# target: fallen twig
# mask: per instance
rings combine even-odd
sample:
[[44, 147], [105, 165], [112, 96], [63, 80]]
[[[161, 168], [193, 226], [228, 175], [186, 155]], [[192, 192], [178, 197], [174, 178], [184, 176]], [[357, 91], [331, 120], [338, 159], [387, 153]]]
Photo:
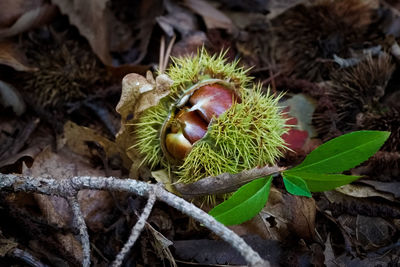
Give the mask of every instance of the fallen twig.
[[[10, 190], [14, 192], [22, 191], [27, 192], [34, 192], [43, 194], [60, 196], [68, 199], [74, 212], [74, 223], [80, 228], [81, 242], [87, 242], [87, 244], [82, 244], [85, 255], [87, 250], [87, 246], [90, 246], [84, 232], [86, 228], [81, 225], [84, 221], [82, 214], [79, 207], [74, 199], [78, 191], [84, 189], [109, 190], [130, 192], [142, 196], [149, 197], [153, 191], [157, 199], [164, 202], [182, 212], [190, 216], [215, 233], [237, 250], [244, 258], [250, 266], [270, 266], [269, 262], [264, 260], [240, 237], [206, 213], [197, 207], [181, 198], [167, 191], [160, 186], [146, 183], [137, 180], [100, 177], [92, 177], [86, 176], [74, 177], [70, 179], [58, 180], [39, 177], [20, 176], [9, 174], [0, 174], [0, 190]], [[88, 260], [84, 255], [84, 266], [90, 266], [90, 257]]]
[[76, 224], [76, 226], [79, 230], [79, 233], [81, 241], [83, 253], [83, 261], [82, 265], [85, 267], [89, 267], [90, 265], [90, 244], [89, 237], [86, 224], [85, 223], [83, 215], [77, 197], [77, 193], [76, 191], [76, 195], [67, 198], [67, 200], [72, 210], [73, 214], [73, 219]]
[[121, 266], [126, 255], [130, 250], [135, 243], [137, 239], [141, 233], [150, 214], [155, 203], [156, 197], [156, 196], [153, 191], [149, 195], [148, 201], [140, 217], [133, 228], [132, 229], [130, 236], [128, 240], [123, 247], [112, 264], [113, 267], [117, 267]]

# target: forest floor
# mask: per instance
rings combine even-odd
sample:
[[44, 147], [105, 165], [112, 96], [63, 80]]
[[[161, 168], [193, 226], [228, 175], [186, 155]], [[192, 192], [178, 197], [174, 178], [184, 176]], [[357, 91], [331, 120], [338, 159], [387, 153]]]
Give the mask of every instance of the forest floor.
[[[283, 168], [299, 164], [308, 153], [326, 141], [350, 132], [362, 130], [390, 131], [391, 135], [380, 151], [367, 161], [345, 173], [363, 176], [359, 180], [331, 191], [315, 193], [310, 198], [291, 195], [285, 191], [282, 179], [274, 179], [268, 202], [258, 215], [245, 223], [229, 227], [273, 266], [400, 266], [400, 57], [400, 4], [393, 0], [286, 0], [248, 0], [244, 1], [214, 0], [89, 0], [79, 1], [57, 0], [1, 0], [0, 5], [0, 173], [60, 179], [80, 176], [130, 178], [153, 184], [161, 181], [149, 167], [142, 166], [135, 172], [140, 157], [128, 153], [129, 139], [116, 138], [125, 121], [116, 110], [122, 91], [122, 79], [126, 74], [135, 73], [146, 77], [148, 70], [156, 74], [168, 67], [169, 57], [182, 57], [195, 54], [204, 47], [210, 55], [224, 52], [228, 63], [239, 59], [239, 66], [249, 70], [248, 74], [275, 95], [284, 94], [279, 103], [287, 113], [293, 128], [285, 138], [289, 148], [276, 163]], [[84, 256], [68, 203], [59, 196], [0, 190], [0, 266], [81, 266]], [[157, 201], [138, 240], [123, 261], [123, 266], [233, 266], [246, 264], [244, 258], [228, 244], [198, 222], [164, 203]], [[89, 231], [91, 262], [93, 266], [109, 266], [124, 245], [146, 202], [146, 198], [125, 192], [82, 190], [77, 196]]]

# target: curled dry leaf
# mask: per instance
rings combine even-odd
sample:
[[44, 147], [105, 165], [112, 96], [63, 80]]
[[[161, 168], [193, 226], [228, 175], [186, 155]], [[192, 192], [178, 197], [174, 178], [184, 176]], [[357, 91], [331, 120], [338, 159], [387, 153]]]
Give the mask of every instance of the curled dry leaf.
[[9, 27], [22, 15], [28, 11], [30, 10], [41, 6], [43, 2], [43, 0], [4, 0], [0, 2], [0, 28], [4, 28]]
[[202, 16], [207, 27], [207, 29], [225, 29], [227, 32], [232, 33], [235, 31], [235, 27], [232, 22], [230, 18], [220, 11], [207, 2], [203, 0], [185, 0], [184, 2], [186, 6], [196, 13]]
[[304, 239], [312, 239], [314, 235], [316, 211], [316, 207], [314, 199], [312, 198], [301, 197], [292, 195], [286, 192], [283, 193], [274, 188], [271, 188], [268, 203], [261, 212], [261, 216], [265, 217], [272, 216], [274, 217], [276, 224], [276, 238], [279, 240], [283, 240], [292, 233]]
[[[94, 169], [84, 161], [84, 158], [79, 156], [64, 148], [56, 153], [53, 153], [49, 147], [37, 155], [31, 168], [24, 167], [22, 175], [31, 175], [37, 177], [46, 177], [58, 179], [67, 179], [76, 176], [100, 176], [104, 175], [103, 171]], [[86, 222], [89, 228], [94, 231], [104, 228], [104, 225], [113, 207], [113, 200], [109, 193], [105, 191], [89, 190], [83, 190], [78, 193], [78, 199]], [[70, 226], [72, 222], [72, 215], [71, 210], [66, 200], [60, 197], [35, 194], [35, 197], [46, 220], [51, 224], [57, 225], [61, 227]], [[56, 237], [65, 249], [75, 256], [76, 260], [82, 260], [82, 254], [81, 245], [74, 235], [70, 234], [60, 234]]]
[[0, 81], [0, 104], [5, 107], [12, 107], [13, 110], [15, 114], [19, 116], [23, 114], [25, 112], [26, 106], [21, 95], [19, 93], [16, 88], [15, 88], [11, 85], [7, 83]]
[[121, 154], [117, 146], [114, 142], [99, 134], [95, 130], [82, 126], [80, 126], [70, 121], [68, 121], [64, 126], [64, 139], [59, 141], [64, 143], [75, 153], [86, 157], [90, 157], [90, 153], [86, 143], [88, 141], [92, 141], [97, 143], [103, 148], [105, 152], [107, 157], [110, 158]]
[[108, 0], [98, 0], [78, 1], [56, 0], [51, 1], [58, 6], [63, 14], [68, 15], [70, 22], [77, 27], [82, 35], [86, 37], [96, 55], [101, 59], [104, 64], [111, 65], [110, 44], [109, 28], [110, 23], [109, 19], [110, 15], [107, 6]]
[[0, 3], [0, 39], [17, 35], [18, 34], [29, 30], [35, 27], [45, 24], [50, 21], [54, 16], [56, 14], [56, 10], [55, 6], [45, 3], [41, 0], [13, 1], [15, 0], [2, 0]]
[[395, 198], [400, 198], [400, 182], [383, 182], [372, 180], [364, 180], [364, 179], [359, 182], [372, 186], [377, 190], [381, 192], [389, 193], [393, 194]]
[[125, 76], [122, 81], [122, 91], [120, 100], [115, 110], [121, 115], [123, 124], [130, 118], [137, 119], [137, 115], [146, 109], [158, 104], [159, 100], [169, 94], [169, 88], [173, 82], [167, 75], [163, 74], [158, 76], [155, 80], [149, 71], [146, 78], [136, 73], [132, 73]]
[[376, 190], [372, 187], [366, 185], [362, 185], [348, 184], [335, 189], [337, 191], [348, 196], [359, 198], [375, 197], [379, 197], [384, 198], [390, 201], [395, 201], [395, 200], [392, 194], [383, 192], [380, 192]]
[[1, 42], [0, 40], [0, 64], [6, 65], [16, 70], [17, 71], [25, 71], [29, 72], [37, 70], [37, 69], [28, 65], [27, 60], [21, 51], [19, 51], [16, 44], [10, 41], [6, 40], [2, 40]]
[[2, 238], [0, 235], [0, 257], [4, 257], [12, 250], [18, 247], [18, 243], [10, 239]]
[[136, 177], [141, 160], [135, 150], [130, 147], [133, 144], [132, 125], [126, 125], [131, 119], [136, 119], [141, 112], [150, 107], [157, 105], [161, 98], [162, 98], [169, 94], [169, 89], [173, 82], [167, 75], [163, 74], [157, 76], [155, 80], [150, 72], [147, 72], [147, 76], [146, 78], [138, 74], [132, 73], [125, 76], [122, 82], [122, 91], [120, 100], [116, 108], [117, 111], [121, 116], [122, 121], [120, 130], [116, 137], [116, 142], [120, 149], [126, 152], [126, 155], [132, 160], [133, 164], [131, 168], [131, 177]]

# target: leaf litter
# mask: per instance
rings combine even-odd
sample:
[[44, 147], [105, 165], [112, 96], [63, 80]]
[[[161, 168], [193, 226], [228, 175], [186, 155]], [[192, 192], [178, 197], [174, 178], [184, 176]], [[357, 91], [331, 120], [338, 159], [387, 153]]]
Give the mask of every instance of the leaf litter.
[[[149, 70], [157, 70], [161, 35], [176, 36], [177, 40], [171, 49], [174, 56], [191, 54], [203, 46], [215, 52], [228, 48], [228, 58], [240, 57], [243, 67], [253, 67], [250, 74], [276, 92], [286, 92], [292, 124], [297, 126], [285, 140], [296, 153], [289, 152], [280, 161], [281, 166], [293, 166], [302, 161], [308, 152], [323, 142], [352, 131], [363, 130], [392, 131], [386, 146], [366, 163], [345, 173], [366, 176], [356, 183], [329, 192], [313, 194], [313, 199], [291, 195], [285, 192], [283, 180], [274, 179], [268, 205], [251, 221], [231, 228], [241, 236], [274, 266], [284, 265], [299, 266], [305, 262], [316, 266], [357, 265], [361, 266], [394, 265], [399, 263], [399, 150], [399, 64], [396, 49], [400, 36], [398, 29], [399, 8], [395, 1], [208, 1], [77, 1], [56, 0], [51, 5], [44, 1], [5, 1], [7, 8], [1, 9], [0, 32], [0, 81], [3, 86], [0, 104], [0, 172], [59, 178], [66, 178], [78, 175], [129, 177], [151, 182], [166, 180], [168, 170], [153, 174], [141, 162], [136, 151], [127, 149], [132, 142], [130, 123], [146, 108], [154, 105], [167, 94], [171, 81], [161, 77], [128, 75], [121, 84], [121, 77], [133, 70], [143, 75]], [[67, 204], [56, 197], [2, 193], [0, 199], [0, 241], [5, 244], [0, 263], [16, 264], [9, 252], [16, 247], [29, 251], [36, 260], [49, 264], [78, 266], [82, 258], [80, 245], [70, 224], [70, 211]], [[140, 265], [173, 266], [177, 263], [220, 264], [244, 264], [243, 260], [226, 244], [178, 212], [157, 203], [147, 228], [125, 262]], [[144, 206], [143, 199], [124, 194], [118, 195], [103, 191], [81, 191], [80, 199], [89, 229], [93, 248], [92, 256], [95, 267], [108, 265], [119, 251], [137, 217], [134, 213]], [[82, 60], [89, 71], [89, 80], [79, 78], [77, 71]], [[41, 53], [49, 63], [45, 73], [45, 61], [35, 62], [33, 53]], [[115, 138], [110, 125], [118, 125], [119, 115], [123, 124]], [[39, 76], [46, 75], [43, 86], [36, 86]], [[51, 56], [58, 53], [63, 61], [55, 62]], [[41, 51], [39, 47], [50, 47], [49, 52]]]

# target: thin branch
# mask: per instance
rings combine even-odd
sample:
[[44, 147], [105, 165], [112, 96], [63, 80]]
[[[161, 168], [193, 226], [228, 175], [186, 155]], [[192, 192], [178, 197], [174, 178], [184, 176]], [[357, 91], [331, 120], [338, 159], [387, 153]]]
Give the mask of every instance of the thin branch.
[[91, 266], [90, 265], [90, 244], [88, 232], [80, 206], [76, 196], [71, 196], [73, 197], [68, 197], [67, 200], [72, 210], [73, 214], [73, 219], [76, 226], [79, 230], [83, 253], [83, 261], [82, 266], [87, 267]]
[[153, 190], [158, 200], [162, 201], [182, 212], [192, 217], [219, 236], [233, 247], [243, 256], [250, 266], [270, 266], [269, 262], [262, 259], [251, 247], [246, 244], [244, 240], [232, 231], [217, 221], [212, 217], [194, 205], [156, 185], [148, 184], [137, 180], [100, 177], [93, 177], [85, 176], [62, 180], [47, 179], [39, 177], [35, 178], [27, 176], [19, 176], [7, 174], [0, 174], [0, 189], [6, 189], [14, 191], [34, 192], [51, 195], [56, 195], [64, 197], [73, 197], [77, 191], [84, 189], [111, 190], [128, 192], [147, 197]]
[[185, 184], [181, 183], [175, 184], [175, 188], [181, 193], [184, 198], [192, 198], [201, 196], [228, 193], [233, 192], [241, 186], [253, 180], [258, 178], [267, 176], [272, 175], [284, 170], [284, 169], [277, 166], [267, 167], [249, 169], [236, 174], [224, 173], [220, 175], [213, 177], [213, 176], [202, 179], [194, 183], [189, 184]]
[[141, 215], [135, 225], [132, 229], [130, 236], [128, 240], [123, 247], [112, 264], [113, 267], [117, 267], [121, 266], [126, 255], [131, 249], [134, 244], [141, 233], [151, 212], [153, 207], [155, 203], [156, 197], [155, 193], [152, 191], [150, 192], [149, 193], [149, 197], [146, 205]]
[[165, 47], [165, 37], [163, 36], [161, 36], [160, 46], [159, 57], [159, 71], [161, 74], [163, 73], [165, 69], [163, 68], [164, 66]]
[[219, 236], [238, 251], [245, 259], [249, 264], [251, 266], [270, 266], [269, 262], [264, 261], [244, 240], [235, 233], [216, 220], [211, 216], [192, 204], [177, 196], [159, 187], [156, 187], [156, 194], [159, 199], [166, 203], [170, 206], [194, 218], [199, 222]]
[[28, 252], [17, 248], [14, 248], [14, 249], [7, 253], [7, 255], [13, 257], [22, 261], [28, 265], [34, 267], [48, 267], [48, 265], [46, 265], [41, 262]]

